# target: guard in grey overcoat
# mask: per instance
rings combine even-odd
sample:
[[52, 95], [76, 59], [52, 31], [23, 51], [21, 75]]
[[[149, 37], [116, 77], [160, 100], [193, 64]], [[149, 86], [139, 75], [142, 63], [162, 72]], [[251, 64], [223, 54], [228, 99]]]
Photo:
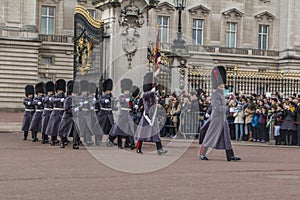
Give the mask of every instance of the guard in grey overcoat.
[[88, 121], [87, 125], [90, 131], [95, 137], [95, 142], [96, 146], [99, 146], [102, 142], [103, 133], [101, 130], [97, 115], [99, 111], [99, 103], [96, 102], [99, 100], [97, 86], [95, 83], [91, 82], [89, 84], [89, 94], [88, 98], [89, 106], [89, 115], [87, 115], [87, 121]]
[[[98, 114], [98, 119], [102, 133], [108, 135], [114, 123], [113, 113], [112, 111], [114, 107], [113, 102], [113, 98], [111, 92], [113, 88], [113, 82], [111, 79], [107, 79], [103, 82], [102, 86], [103, 90], [103, 94], [99, 97], [100, 110]], [[108, 138], [106, 141], [106, 145], [108, 146], [112, 146], [113, 145]]]
[[23, 103], [25, 107], [24, 115], [22, 123], [22, 131], [24, 132], [23, 139], [23, 140], [27, 140], [28, 135], [29, 127], [31, 123], [32, 117], [34, 113], [35, 109], [35, 106], [33, 105], [34, 91], [34, 86], [32, 85], [26, 85], [25, 88], [25, 94], [26, 98], [23, 99]]
[[229, 128], [227, 120], [226, 115], [227, 108], [225, 100], [224, 92], [226, 81], [226, 69], [222, 66], [218, 66], [212, 69], [211, 76], [212, 86], [214, 90], [211, 97], [211, 102], [212, 112], [209, 118], [200, 129], [199, 144], [202, 144], [202, 147], [200, 149], [199, 156], [201, 160], [209, 160], [206, 156], [206, 151], [207, 153], [208, 148], [221, 149], [226, 149], [226, 156], [228, 161], [235, 160], [233, 161], [240, 160], [240, 158], [234, 156], [231, 143], [230, 136]]
[[42, 135], [42, 139], [41, 143], [44, 144], [48, 143], [48, 136], [45, 134], [49, 120], [51, 113], [53, 109], [53, 105], [51, 101], [50, 103], [50, 98], [54, 95], [55, 91], [55, 86], [53, 82], [52, 81], [48, 81], [45, 85], [46, 95], [43, 99], [44, 110], [42, 116], [42, 126], [41, 131]]
[[64, 104], [65, 98], [66, 84], [65, 80], [61, 79], [60, 79], [56, 81], [55, 86], [56, 94], [52, 97], [50, 98], [50, 102], [54, 103], [53, 104], [53, 111], [52, 111], [50, 116], [48, 125], [46, 131], [46, 135], [51, 136], [51, 145], [54, 146], [57, 142], [58, 144], [57, 138], [59, 126], [64, 110], [63, 106]]
[[89, 125], [91, 122], [90, 115], [90, 111], [89, 92], [89, 82], [86, 80], [81, 80], [80, 83], [80, 94], [77, 99], [80, 105], [79, 118], [78, 125], [80, 136], [84, 138], [84, 143], [88, 146], [93, 145], [92, 137], [92, 133], [90, 129], [89, 130]]
[[123, 149], [122, 141], [122, 137], [129, 141], [128, 142], [132, 150], [134, 149], [134, 141], [133, 137], [134, 131], [134, 123], [131, 116], [130, 111], [131, 113], [130, 102], [130, 88], [132, 87], [133, 83], [131, 79], [125, 79], [121, 80], [121, 91], [122, 93], [119, 98], [120, 110], [120, 112], [118, 118], [116, 122], [113, 126], [109, 134], [109, 138], [112, 143], [115, 138], [116, 136], [117, 138], [118, 149]]
[[78, 87], [79, 88], [78, 84], [75, 84], [74, 81], [69, 81], [67, 84], [67, 96], [64, 102], [64, 112], [59, 127], [59, 134], [61, 138], [61, 143], [60, 147], [64, 149], [68, 142], [67, 138], [70, 136], [74, 137], [73, 138], [73, 149], [78, 149], [79, 147], [79, 139], [76, 127], [73, 118], [73, 114], [77, 115], [76, 114], [79, 110], [79, 104], [76, 103], [76, 98], [78, 90], [79, 91]]
[[157, 113], [157, 98], [155, 94], [155, 88], [156, 84], [154, 80], [153, 73], [148, 73], [144, 76], [143, 81], [143, 92], [144, 90], [143, 98], [144, 110], [139, 124], [135, 133], [135, 137], [138, 141], [136, 147], [138, 155], [139, 154], [143, 154], [142, 151], [142, 143], [145, 142], [155, 142], [156, 144], [158, 155], [166, 154], [168, 152], [165, 150], [163, 150], [160, 137], [160, 130]]
[[43, 102], [43, 96], [45, 92], [45, 88], [44, 90], [45, 84], [42, 82], [35, 84], [35, 91], [36, 95], [33, 100], [33, 104], [35, 107], [35, 112], [33, 116], [29, 130], [32, 131], [32, 142], [34, 142], [38, 141], [37, 134], [37, 133], [41, 131], [42, 125], [42, 115], [44, 107]]

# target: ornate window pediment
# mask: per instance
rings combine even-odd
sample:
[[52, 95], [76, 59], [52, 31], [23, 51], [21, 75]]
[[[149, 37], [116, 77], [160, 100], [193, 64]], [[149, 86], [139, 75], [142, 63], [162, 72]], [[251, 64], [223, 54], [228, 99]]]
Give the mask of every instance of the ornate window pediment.
[[265, 12], [262, 12], [254, 16], [258, 21], [261, 21], [265, 19], [270, 22], [272, 22], [274, 20], [275, 16], [269, 12], [267, 11], [263, 11]]
[[266, 3], [271, 2], [271, 0], [260, 0], [261, 2]]
[[160, 11], [165, 10], [170, 12], [175, 10], [175, 7], [171, 4], [167, 2], [162, 2], [164, 3], [160, 3], [156, 8], [156, 10]]
[[205, 16], [207, 16], [210, 12], [211, 10], [202, 5], [200, 5], [189, 9], [189, 13], [190, 11], [191, 15], [195, 15], [199, 14]]
[[235, 8], [231, 8], [233, 9], [230, 9], [226, 11], [225, 10], [222, 14], [227, 18], [234, 17], [238, 19], [240, 19], [244, 14], [244, 13]]

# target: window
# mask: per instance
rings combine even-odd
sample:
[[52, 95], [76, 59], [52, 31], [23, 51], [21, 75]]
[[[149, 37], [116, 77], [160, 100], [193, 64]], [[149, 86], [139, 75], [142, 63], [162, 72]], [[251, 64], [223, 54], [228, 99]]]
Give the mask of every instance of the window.
[[258, 48], [261, 49], [265, 50], [268, 49], [268, 32], [269, 26], [267, 25], [259, 25], [259, 29], [258, 42]]
[[160, 42], [168, 42], [169, 40], [169, 17], [165, 16], [159, 16], [158, 19], [158, 23], [160, 26]]
[[96, 11], [91, 9], [88, 9], [89, 14], [95, 19], [96, 17]]
[[194, 19], [193, 22], [192, 38], [194, 43], [197, 44], [203, 45], [203, 32], [204, 24], [204, 20], [196, 19]]
[[226, 47], [232, 48], [236, 48], [237, 31], [237, 23], [234, 23], [230, 22], [228, 23], [227, 24], [226, 41]]
[[51, 65], [53, 61], [52, 58], [53, 57], [42, 57], [41, 65], [42, 64], [47, 65]]
[[44, 34], [54, 34], [55, 30], [55, 7], [43, 6], [42, 5], [41, 20], [41, 33]]

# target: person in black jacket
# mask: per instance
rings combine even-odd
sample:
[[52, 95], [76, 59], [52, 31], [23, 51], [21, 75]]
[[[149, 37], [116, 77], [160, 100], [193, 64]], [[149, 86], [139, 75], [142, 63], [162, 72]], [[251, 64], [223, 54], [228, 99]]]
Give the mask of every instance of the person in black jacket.
[[31, 103], [33, 103], [34, 93], [34, 89], [33, 85], [26, 85], [25, 90], [25, 94], [26, 98], [23, 99], [23, 103], [25, 107], [24, 115], [22, 123], [22, 131], [24, 132], [23, 139], [23, 140], [27, 140], [28, 135], [29, 127], [31, 123], [32, 117], [34, 113], [35, 109], [35, 106]]
[[41, 82], [35, 85], [35, 92], [37, 96], [34, 97], [32, 105], [33, 104], [35, 107], [35, 112], [32, 119], [29, 129], [31, 132], [32, 130], [32, 142], [34, 142], [38, 141], [37, 134], [37, 133], [41, 131], [42, 125], [42, 115], [44, 107], [43, 103], [44, 87], [45, 83]]

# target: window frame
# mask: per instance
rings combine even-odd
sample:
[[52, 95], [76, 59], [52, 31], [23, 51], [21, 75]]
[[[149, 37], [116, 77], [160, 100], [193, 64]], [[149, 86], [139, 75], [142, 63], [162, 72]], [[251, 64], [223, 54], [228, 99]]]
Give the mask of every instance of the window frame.
[[[269, 25], [263, 24], [259, 24], [258, 37], [258, 49], [263, 50], [267, 50], [269, 47]], [[264, 44], [264, 39], [265, 37], [263, 36], [266, 36], [265, 47]], [[268, 28], [266, 30], [266, 34], [264, 31], [264, 27]]]
[[[50, 5], [41, 5], [40, 20], [41, 20], [40, 27], [40, 32], [41, 34], [50, 35], [54, 35], [56, 30], [56, 6]], [[53, 25], [52, 29], [53, 27], [52, 33], [49, 33], [49, 19], [53, 19]], [[43, 23], [43, 18], [47, 19], [46, 20], [46, 30], [45, 32], [41, 32], [44, 30], [42, 29]], [[44, 6], [46, 9], [46, 15], [42, 15], [44, 14], [42, 13]], [[49, 15], [50, 11], [50, 8], [53, 8], [53, 15]]]
[[[238, 23], [236, 22], [227, 22], [226, 25], [227, 25], [226, 32], [226, 47], [229, 48], [237, 48], [237, 39], [238, 27]], [[231, 43], [232, 45], [232, 34], [234, 34], [234, 44], [232, 47]], [[235, 27], [235, 30], [232, 29], [232, 27]], [[229, 42], [228, 40], [229, 38]], [[235, 26], [232, 26], [233, 25]]]
[[[203, 45], [204, 41], [204, 34], [205, 20], [203, 19], [196, 19], [194, 18], [192, 22], [192, 39], [194, 44], [196, 44]], [[200, 30], [201, 34], [201, 40], [200, 44], [198, 40], [197, 41], [198, 37], [198, 34]], [[200, 22], [202, 22], [201, 25], [203, 26], [199, 27], [200, 26], [194, 27], [194, 22], [197, 21], [198, 21], [197, 25], [199, 25]], [[194, 30], [196, 34], [195, 33], [195, 38], [193, 38], [194, 36]]]
[[[157, 19], [157, 23], [160, 27], [160, 42], [169, 42], [170, 36], [170, 31], [169, 33], [170, 27], [170, 16], [160, 15], [158, 15]], [[164, 23], [165, 21], [162, 19], [167, 19], [167, 25], [162, 25], [160, 22]], [[164, 33], [166, 33], [166, 41], [162, 40], [164, 39]], [[159, 20], [161, 17], [162, 21]]]

